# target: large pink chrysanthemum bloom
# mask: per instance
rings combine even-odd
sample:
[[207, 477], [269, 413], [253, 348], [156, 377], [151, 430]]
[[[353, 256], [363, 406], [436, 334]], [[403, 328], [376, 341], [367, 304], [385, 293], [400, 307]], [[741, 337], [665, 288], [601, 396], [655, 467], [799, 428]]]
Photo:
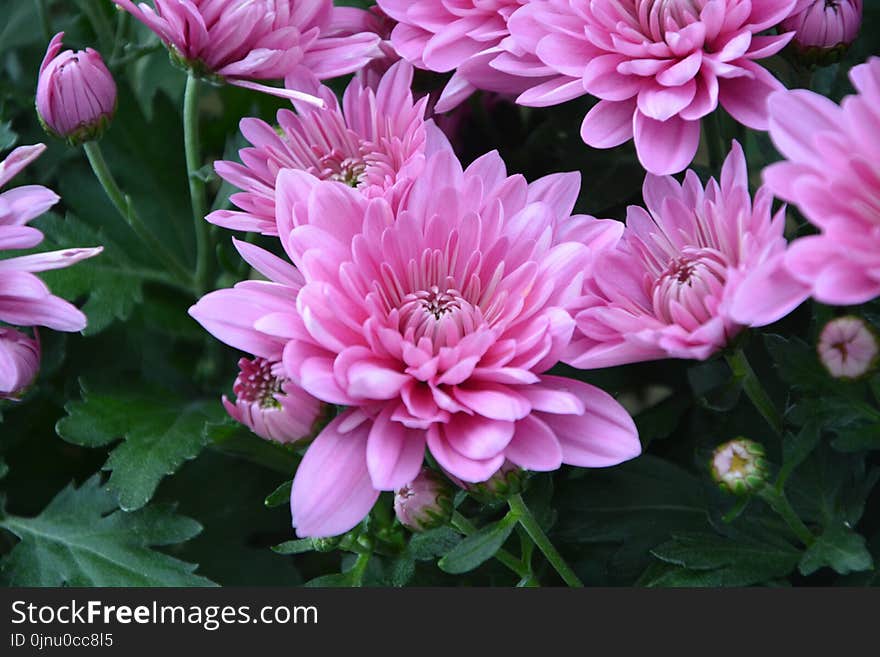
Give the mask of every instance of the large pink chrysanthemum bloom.
[[[263, 269], [276, 283], [247, 283], [205, 296], [190, 313], [215, 335], [251, 351], [284, 338], [283, 360], [288, 376], [324, 402], [351, 407], [326, 426], [309, 448], [295, 476], [291, 500], [294, 524], [300, 536], [336, 535], [351, 529], [370, 511], [381, 490], [396, 490], [416, 478], [427, 450], [446, 471], [468, 483], [489, 479], [507, 459], [529, 470], [552, 470], [564, 463], [580, 466], [609, 466], [638, 455], [640, 446], [633, 420], [610, 395], [582, 382], [545, 375], [567, 346], [575, 324], [566, 308], [578, 297], [592, 253], [619, 238], [620, 223], [570, 216], [580, 187], [578, 174], [551, 175], [530, 185], [520, 176], [509, 177], [497, 152], [485, 155], [463, 171], [453, 154], [445, 150], [433, 156], [397, 210], [383, 197], [369, 199], [344, 184], [322, 181], [303, 171], [283, 170], [278, 177], [277, 212], [281, 242], [296, 267]], [[289, 285], [297, 268], [306, 281], [301, 290]]]
[[364, 66], [371, 58], [380, 54], [378, 50], [379, 36], [367, 32], [351, 33], [348, 23], [355, 9], [336, 10], [331, 0], [153, 0], [153, 7], [145, 3], [135, 4], [130, 0], [113, 0], [155, 32], [183, 64], [205, 74], [218, 76], [232, 84], [288, 97], [304, 99], [300, 94], [254, 83], [253, 80], [281, 79], [298, 71], [307, 71], [323, 80], [354, 72]]
[[880, 145], [880, 60], [872, 57], [867, 63], [851, 69], [850, 78], [859, 93], [845, 98], [840, 106], [820, 95], [802, 90], [774, 94], [770, 100], [770, 137], [786, 160], [764, 169], [764, 180], [777, 196], [796, 205], [807, 219], [821, 230], [821, 234], [800, 238], [791, 245], [786, 262], [793, 275], [812, 287], [812, 296], [824, 304], [849, 305], [867, 302], [880, 294]]
[[687, 172], [683, 185], [671, 177], [647, 176], [643, 191], [646, 208], [629, 207], [625, 234], [616, 247], [599, 255], [576, 317], [578, 328], [565, 360], [576, 367], [590, 369], [663, 358], [705, 359], [728, 344], [743, 327], [769, 324], [789, 313], [807, 297], [806, 287], [793, 279], [785, 269], [784, 208], [771, 218], [772, 195], [765, 187], [757, 192], [753, 205], [749, 192], [745, 158], [736, 142], [724, 165], [719, 185], [713, 178], [704, 189], [693, 170]]
[[[73, 249], [0, 259], [0, 322], [20, 326], [43, 326], [61, 331], [79, 331], [86, 327], [86, 317], [75, 307], [66, 301], [51, 294], [47, 286], [32, 273], [63, 268], [102, 252], [102, 247]], [[41, 231], [26, 225], [29, 221], [44, 213], [60, 199], [55, 193], [42, 186], [28, 185], [11, 189], [0, 194], [0, 250], [33, 248], [43, 240]], [[0, 186], [4, 185], [45, 150], [45, 146], [41, 144], [16, 148], [0, 165]]]
[[[759, 35], [788, 16], [796, 0], [548, 0], [528, 4], [513, 15], [508, 23], [513, 44], [535, 55], [556, 74], [553, 80], [533, 87], [518, 98], [519, 103], [532, 106], [554, 105], [588, 93], [601, 99], [582, 123], [581, 136], [588, 145], [598, 148], [614, 147], [634, 139], [640, 162], [649, 172], [659, 175], [681, 172], [692, 161], [700, 140], [700, 121], [720, 104], [738, 121], [753, 129], [767, 129], [766, 98], [783, 85], [755, 61], [772, 55], [784, 47], [793, 35]], [[497, 57], [491, 65], [511, 74], [533, 75], [533, 66], [515, 55]]]
[[553, 71], [545, 67], [533, 56], [521, 51], [511, 44], [511, 49], [522, 56], [521, 65], [531, 64], [533, 68], [528, 74], [533, 80], [525, 80], [519, 75], [508, 75], [490, 66], [490, 62], [502, 52], [501, 44], [509, 35], [506, 23], [512, 14], [531, 0], [380, 0], [376, 3], [386, 14], [398, 22], [391, 35], [391, 40], [398, 53], [417, 67], [441, 73], [454, 71], [435, 108], [442, 112], [453, 108], [477, 89], [517, 95], [536, 82], [543, 82]]
[[291, 168], [306, 171], [323, 180], [335, 180], [355, 187], [367, 197], [384, 196], [394, 204], [423, 169], [426, 155], [435, 150], [449, 147], [439, 129], [424, 121], [427, 97], [414, 102], [411, 91], [412, 67], [405, 62], [397, 62], [382, 78], [375, 93], [356, 78], [347, 87], [340, 107], [332, 90], [323, 86], [313, 91], [326, 103], [320, 109], [307, 103], [297, 103], [298, 114], [284, 108], [277, 113], [280, 132], [257, 118], [244, 118], [240, 125], [243, 135], [253, 145], [239, 152], [242, 164], [220, 160], [215, 165], [216, 172], [224, 179], [244, 191], [232, 195], [231, 199], [241, 210], [219, 210], [208, 216], [209, 222], [235, 230], [256, 231], [271, 235], [277, 234], [275, 219], [275, 181], [280, 169]]

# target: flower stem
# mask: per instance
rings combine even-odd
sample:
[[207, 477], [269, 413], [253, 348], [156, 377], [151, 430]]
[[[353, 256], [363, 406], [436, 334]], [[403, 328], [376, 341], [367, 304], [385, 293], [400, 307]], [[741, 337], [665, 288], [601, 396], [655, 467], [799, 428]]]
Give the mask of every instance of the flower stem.
[[36, 7], [43, 35], [44, 40], [48, 42], [53, 37], [48, 9], [47, 0], [35, 0]]
[[[528, 569], [517, 559], [511, 554], [502, 548], [495, 553], [494, 558], [514, 572], [521, 578], [526, 578], [529, 574]], [[453, 513], [451, 521], [452, 526], [458, 531], [465, 536], [473, 534], [478, 529], [467, 519], [457, 511]]]
[[719, 173], [723, 160], [724, 144], [720, 129], [718, 112], [715, 112], [704, 118], [703, 123], [705, 131], [705, 135], [709, 157], [709, 164], [713, 173]]
[[186, 160], [196, 243], [196, 266], [194, 278], [198, 294], [204, 294], [207, 288], [208, 261], [210, 253], [208, 226], [205, 220], [207, 209], [204, 181], [197, 176], [201, 161], [200, 152], [198, 115], [199, 93], [199, 79], [190, 71], [187, 78], [184, 99], [184, 133]]
[[98, 141], [85, 142], [83, 147], [92, 169], [96, 177], [102, 186], [107, 196], [123, 219], [133, 231], [179, 281], [178, 286], [191, 292], [192, 280], [191, 276], [164, 244], [153, 235], [142, 221], [133, 206], [130, 199], [123, 193], [108, 166]]
[[726, 358], [735, 378], [740, 381], [747, 395], [761, 415], [778, 435], [782, 435], [783, 429], [783, 420], [775, 405], [759, 381], [742, 348], [739, 348], [727, 355]]
[[792, 531], [804, 545], [808, 547], [814, 542], [815, 538], [813, 534], [800, 518], [787, 499], [784, 492], [777, 491], [772, 487], [766, 486], [760, 490], [759, 495], [786, 523]]
[[510, 497], [508, 501], [511, 510], [517, 517], [519, 522], [536, 545], [568, 586], [579, 588], [584, 586], [582, 582], [564, 560], [542, 529], [534, 517], [520, 494], [516, 494]]
[[352, 578], [353, 586], [360, 587], [363, 585], [363, 578], [371, 556], [371, 553], [367, 551], [358, 555], [355, 563], [352, 569]]

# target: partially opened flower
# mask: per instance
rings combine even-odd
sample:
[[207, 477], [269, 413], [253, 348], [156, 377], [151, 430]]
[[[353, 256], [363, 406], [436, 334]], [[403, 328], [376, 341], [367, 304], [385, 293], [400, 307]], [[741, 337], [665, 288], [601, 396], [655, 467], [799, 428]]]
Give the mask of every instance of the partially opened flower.
[[232, 418], [246, 426], [262, 438], [281, 443], [289, 443], [311, 437], [325, 412], [325, 407], [321, 402], [305, 392], [286, 377], [280, 362], [272, 362], [264, 358], [249, 359], [243, 358], [239, 362], [240, 373], [234, 382], [233, 391], [236, 399], [232, 401], [223, 396], [223, 405]]
[[[32, 273], [66, 267], [102, 252], [101, 246], [95, 248], [71, 249], [0, 259], [0, 322], [21, 326], [43, 326], [62, 331], [81, 331], [86, 325], [86, 318], [76, 307], [52, 294], [43, 282]], [[33, 248], [43, 240], [41, 231], [26, 225], [29, 221], [44, 213], [59, 200], [55, 193], [42, 186], [26, 185], [0, 193], [0, 250]], [[0, 186], [4, 185], [45, 150], [45, 145], [17, 147], [0, 165]]]
[[304, 103], [297, 104], [298, 114], [284, 108], [277, 113], [279, 131], [259, 119], [247, 118], [241, 121], [241, 131], [252, 145], [240, 151], [241, 163], [219, 161], [214, 166], [221, 177], [245, 191], [233, 195], [231, 199], [242, 211], [220, 210], [209, 215], [208, 221], [232, 229], [277, 234], [275, 223], [275, 181], [279, 171], [286, 168], [304, 170], [323, 180], [335, 180], [357, 188], [365, 197], [384, 196], [395, 204], [424, 166], [425, 156], [434, 150], [448, 147], [441, 133], [432, 125], [425, 122], [426, 97], [415, 102], [411, 94], [412, 67], [405, 62], [397, 62], [383, 77], [375, 92], [356, 78], [347, 87], [340, 107], [332, 90], [323, 86], [316, 92], [325, 102], [323, 109]]
[[771, 217], [772, 196], [768, 189], [758, 190], [753, 204], [749, 194], [745, 157], [736, 142], [724, 165], [719, 183], [712, 179], [704, 189], [695, 173], [689, 170], [682, 185], [671, 177], [647, 176], [643, 190], [646, 208], [629, 207], [625, 234], [616, 249], [599, 254], [576, 317], [578, 330], [567, 354], [567, 362], [579, 368], [590, 369], [663, 358], [705, 359], [728, 344], [743, 327], [768, 324], [788, 314], [807, 297], [807, 288], [788, 274], [783, 263], [786, 250], [784, 208]]
[[839, 57], [857, 37], [861, 26], [863, 7], [862, 0], [799, 0], [791, 15], [781, 22], [780, 29], [794, 32], [793, 41], [799, 52], [817, 63], [830, 63]]
[[[790, 14], [796, 0], [591, 0], [548, 0], [528, 3], [509, 19], [512, 44], [535, 55], [555, 73], [552, 80], [534, 86], [519, 97], [518, 103], [533, 106], [554, 105], [588, 93], [601, 99], [588, 113], [582, 125], [581, 136], [588, 145], [598, 148], [612, 148], [633, 139], [641, 162], [648, 171], [660, 175], [680, 172], [693, 160], [700, 138], [700, 120], [715, 110], [719, 103], [738, 121], [753, 129], [767, 129], [766, 99], [770, 93], [784, 87], [756, 61], [780, 51], [793, 35], [761, 35]], [[500, 55], [491, 65], [508, 73], [531, 77], [535, 66], [514, 52], [512, 56]]]
[[41, 351], [38, 339], [30, 337], [19, 331], [8, 328], [0, 327], [0, 399], [15, 400], [19, 398], [33, 382], [39, 370]]
[[[401, 56], [420, 68], [443, 73], [453, 71], [452, 76], [437, 104], [437, 111], [446, 111], [454, 107], [477, 89], [514, 94], [520, 93], [536, 82], [503, 73], [489, 64], [502, 51], [500, 45], [509, 34], [506, 23], [512, 14], [530, 0], [378, 0], [378, 6], [389, 16], [398, 22], [391, 35], [391, 41]], [[522, 53], [524, 66], [528, 63], [534, 66], [529, 76], [541, 82], [554, 72], [543, 66], [532, 56]]]
[[39, 118], [48, 132], [76, 144], [99, 138], [116, 112], [117, 98], [117, 87], [100, 54], [91, 48], [79, 51], [68, 50], [61, 52], [64, 32], [56, 34], [50, 43], [41, 66], [36, 97], [36, 102]]
[[395, 492], [393, 505], [396, 517], [405, 527], [415, 532], [425, 531], [448, 523], [452, 516], [453, 506], [453, 488], [439, 473], [424, 467], [415, 479], [402, 487]]
[[[562, 464], [605, 467], [636, 456], [640, 450], [634, 422], [609, 394], [579, 381], [546, 375], [568, 344], [574, 324], [567, 308], [578, 296], [594, 249], [619, 237], [619, 223], [570, 216], [580, 187], [577, 174], [557, 174], [528, 185], [521, 176], [509, 176], [496, 152], [480, 158], [464, 171], [449, 151], [435, 154], [397, 209], [381, 196], [371, 199], [341, 183], [321, 181], [305, 171], [284, 169], [277, 180], [278, 226], [282, 244], [306, 282], [295, 295], [287, 271], [277, 267], [257, 298], [253, 282], [205, 296], [190, 313], [220, 339], [229, 336], [228, 321], [236, 322], [237, 341], [277, 351], [276, 341], [284, 340], [283, 359], [287, 375], [319, 400], [351, 407], [331, 422], [310, 445], [294, 479], [291, 502], [294, 524], [300, 536], [329, 536], [350, 530], [370, 511], [381, 490], [396, 490], [413, 480], [421, 469], [426, 447], [442, 468], [467, 483], [487, 480], [508, 460], [528, 470], [554, 470]], [[222, 307], [227, 319], [217, 320]]]
[[218, 77], [236, 85], [294, 98], [305, 99], [302, 94], [257, 84], [253, 80], [282, 79], [299, 71], [306, 71], [324, 80], [357, 71], [377, 53], [378, 36], [368, 33], [351, 34], [346, 30], [349, 8], [340, 17], [331, 0], [153, 0], [153, 6], [128, 0], [114, 0], [116, 4], [130, 13], [157, 34], [181, 63], [201, 74]]
[[868, 62], [851, 70], [850, 78], [859, 93], [844, 99], [840, 107], [821, 95], [802, 90], [774, 94], [770, 101], [770, 137], [786, 160], [772, 165], [764, 170], [764, 180], [777, 196], [796, 205], [805, 217], [822, 232], [795, 240], [785, 261], [792, 274], [812, 288], [812, 295], [820, 302], [837, 305], [851, 305], [866, 302], [880, 295], [880, 177], [877, 164], [880, 153], [880, 132], [875, 127], [880, 121], [880, 58], [871, 58]]
[[855, 379], [863, 376], [874, 368], [880, 351], [876, 335], [866, 322], [858, 317], [847, 316], [834, 319], [826, 324], [821, 333], [817, 347], [817, 351], [821, 362], [832, 377], [844, 379]]
[[713, 454], [710, 467], [713, 478], [723, 490], [736, 495], [743, 495], [757, 491], [765, 484], [769, 469], [765, 457], [765, 450], [761, 444], [745, 438], [741, 437], [718, 446]]

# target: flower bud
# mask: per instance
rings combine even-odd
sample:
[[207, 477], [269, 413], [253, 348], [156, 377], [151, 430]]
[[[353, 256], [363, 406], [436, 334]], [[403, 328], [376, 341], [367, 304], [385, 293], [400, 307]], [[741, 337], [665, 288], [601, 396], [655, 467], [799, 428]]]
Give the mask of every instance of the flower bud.
[[41, 353], [39, 341], [13, 329], [0, 327], [0, 399], [17, 400], [21, 398], [26, 390], [34, 381], [39, 370]]
[[410, 530], [417, 532], [428, 530], [448, 523], [452, 514], [452, 488], [441, 475], [424, 467], [415, 480], [395, 492], [394, 508], [397, 519]]
[[717, 447], [712, 457], [711, 466], [712, 476], [722, 489], [736, 495], [741, 495], [758, 490], [763, 484], [767, 475], [767, 465], [764, 458], [765, 452], [762, 445], [753, 441], [740, 437]]
[[100, 138], [115, 113], [117, 104], [117, 90], [116, 85], [100, 54], [91, 48], [81, 51], [66, 50], [61, 53], [63, 32], [54, 37], [50, 43], [40, 69], [36, 98], [37, 113], [44, 128], [51, 135], [65, 139], [73, 146]]
[[875, 333], [864, 320], [853, 316], [846, 316], [829, 321], [821, 332], [817, 348], [820, 361], [832, 377], [840, 379], [858, 379], [873, 369], [876, 363], [878, 354], [878, 343]]
[[501, 467], [488, 480], [478, 483], [466, 483], [453, 479], [474, 498], [485, 504], [507, 500], [510, 496], [520, 493], [524, 490], [528, 473], [509, 461], [505, 460]]
[[225, 395], [222, 402], [230, 416], [264, 439], [284, 443], [289, 443], [313, 436], [326, 414], [325, 405], [285, 377], [281, 363], [259, 358], [252, 360], [243, 357], [239, 362], [240, 373], [234, 382], [233, 389], [236, 398], [233, 404]]
[[827, 65], [838, 61], [858, 35], [862, 20], [863, 0], [799, 0], [792, 13], [780, 25], [781, 31], [795, 33], [793, 39], [794, 48], [798, 55], [808, 65]]

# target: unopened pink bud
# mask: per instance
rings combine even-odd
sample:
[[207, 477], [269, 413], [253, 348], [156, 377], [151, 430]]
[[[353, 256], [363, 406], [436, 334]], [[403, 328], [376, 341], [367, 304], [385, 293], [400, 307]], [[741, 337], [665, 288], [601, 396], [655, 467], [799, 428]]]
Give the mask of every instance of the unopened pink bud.
[[261, 357], [251, 360], [243, 358], [238, 361], [240, 372], [232, 387], [236, 398], [234, 402], [223, 396], [224, 407], [233, 419], [243, 424], [260, 437], [281, 443], [289, 443], [314, 436], [320, 422], [326, 415], [325, 405], [285, 377], [281, 363], [274, 363]]
[[16, 400], [20, 398], [35, 379], [39, 370], [41, 353], [38, 339], [30, 337], [16, 330], [8, 328], [0, 328], [0, 399]]
[[65, 139], [73, 145], [94, 140], [100, 137], [115, 113], [117, 104], [117, 87], [100, 54], [91, 48], [80, 51], [65, 50], [61, 53], [63, 32], [56, 35], [50, 43], [40, 69], [36, 98], [37, 111], [44, 128], [52, 135]]
[[446, 480], [439, 474], [424, 467], [415, 480], [395, 492], [394, 508], [397, 519], [410, 530], [418, 532], [441, 526], [450, 520], [452, 513], [452, 488]]
[[852, 315], [831, 320], [823, 329], [817, 347], [818, 354], [822, 363], [832, 377], [843, 379], [856, 379], [868, 373], [876, 363], [879, 349], [877, 339], [873, 331], [864, 320]]
[[785, 32], [794, 32], [793, 42], [798, 52], [812, 63], [825, 65], [838, 60], [852, 42], [857, 38], [862, 23], [863, 4], [862, 0], [799, 0], [792, 13], [780, 24], [780, 29]]

